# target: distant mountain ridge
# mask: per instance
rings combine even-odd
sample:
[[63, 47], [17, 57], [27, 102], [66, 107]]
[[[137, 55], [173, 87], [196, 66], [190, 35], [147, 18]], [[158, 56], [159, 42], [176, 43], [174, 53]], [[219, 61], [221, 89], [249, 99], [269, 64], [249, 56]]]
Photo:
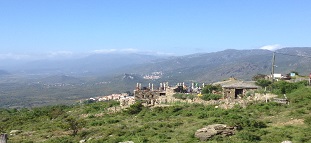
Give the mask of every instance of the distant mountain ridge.
[[[80, 58], [60, 60], [42, 60], [25, 63], [15, 66], [13, 72], [29, 74], [44, 74], [48, 76], [59, 75], [69, 75], [74, 77], [79, 76], [117, 76], [125, 73], [141, 75], [142, 77], [145, 75], [149, 75], [154, 72], [162, 72], [163, 74], [159, 80], [186, 81], [213, 82], [233, 77], [245, 80], [250, 80], [253, 75], [260, 74], [271, 74], [272, 51], [259, 49], [245, 50], [239, 50], [229, 49], [227, 50], [210, 53], [201, 53], [175, 57], [162, 57], [149, 55], [133, 54], [118, 54], [114, 53], [106, 54], [95, 54]], [[311, 48], [307, 47], [300, 48], [298, 47], [294, 47], [290, 48], [285, 48], [275, 51], [276, 55], [275, 72], [284, 74], [292, 71], [296, 71], [303, 75], [308, 75], [311, 71], [311, 64], [309, 64], [311, 59]], [[3, 69], [12, 73], [10, 70], [2, 68]]]
[[[247, 80], [251, 80], [252, 76], [259, 74], [270, 74], [272, 65], [272, 58], [273, 52], [268, 50], [255, 49], [251, 50], [237, 50], [230, 49], [222, 51], [211, 53], [200, 54], [190, 55], [173, 58], [167, 60], [154, 63], [150, 63], [132, 70], [131, 72], [143, 74], [148, 73], [155, 71], [161, 71], [165, 74], [163, 80], [171, 78], [182, 81], [190, 81], [209, 82], [213, 82], [226, 79], [230, 77], [234, 77], [240, 79]], [[296, 71], [302, 75], [308, 75], [311, 71], [311, 48], [305, 47], [307, 48], [285, 48], [275, 51], [276, 55], [275, 69], [275, 73], [280, 73], [284, 74], [288, 73], [292, 71]]]
[[19, 61], [13, 62], [9, 65], [2, 65], [2, 67], [6, 67], [9, 70], [15, 73], [22, 74], [37, 74], [54, 75], [69, 74], [77, 76], [82, 75], [106, 75], [114, 73], [117, 71], [120, 71], [125, 67], [133, 65], [137, 65], [149, 62], [151, 62], [156, 59], [163, 58], [159, 56], [146, 55], [129, 53], [128, 54], [122, 53], [107, 53], [105, 54], [95, 54], [89, 55], [85, 57], [76, 58], [60, 59], [45, 59], [27, 62], [20, 63]]

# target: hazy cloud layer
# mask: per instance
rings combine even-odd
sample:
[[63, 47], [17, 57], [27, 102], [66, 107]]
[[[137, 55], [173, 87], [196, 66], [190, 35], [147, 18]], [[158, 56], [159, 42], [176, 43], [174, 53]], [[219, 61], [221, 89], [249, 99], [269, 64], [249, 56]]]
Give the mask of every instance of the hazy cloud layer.
[[6, 59], [13, 60], [18, 60], [29, 59], [32, 57], [30, 55], [22, 54], [18, 54], [9, 53], [5, 54], [0, 54], [0, 59], [2, 60]]

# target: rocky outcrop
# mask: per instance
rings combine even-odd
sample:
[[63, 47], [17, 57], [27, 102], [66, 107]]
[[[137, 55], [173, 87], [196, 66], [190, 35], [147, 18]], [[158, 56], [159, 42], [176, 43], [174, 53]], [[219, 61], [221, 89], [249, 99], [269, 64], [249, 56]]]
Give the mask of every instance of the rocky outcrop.
[[230, 127], [226, 125], [222, 124], [212, 124], [214, 125], [209, 125], [196, 131], [195, 133], [195, 137], [200, 139], [201, 141], [205, 141], [210, 139], [211, 138], [216, 135], [226, 136], [230, 136], [235, 134], [234, 133], [236, 129], [235, 127]]
[[11, 137], [13, 135], [16, 135], [22, 132], [21, 130], [11, 130], [10, 133]]
[[281, 143], [292, 143], [292, 141], [284, 141]]

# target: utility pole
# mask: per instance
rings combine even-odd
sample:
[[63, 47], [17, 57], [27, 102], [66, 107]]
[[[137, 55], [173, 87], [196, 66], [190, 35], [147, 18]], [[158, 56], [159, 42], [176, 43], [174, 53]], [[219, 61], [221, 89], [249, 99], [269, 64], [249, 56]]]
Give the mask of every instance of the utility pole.
[[272, 64], [272, 68], [271, 71], [272, 69], [271, 73], [272, 77], [272, 82], [274, 82], [274, 74], [275, 60], [275, 52], [273, 52]]
[[311, 72], [309, 75], [309, 85], [311, 85]]

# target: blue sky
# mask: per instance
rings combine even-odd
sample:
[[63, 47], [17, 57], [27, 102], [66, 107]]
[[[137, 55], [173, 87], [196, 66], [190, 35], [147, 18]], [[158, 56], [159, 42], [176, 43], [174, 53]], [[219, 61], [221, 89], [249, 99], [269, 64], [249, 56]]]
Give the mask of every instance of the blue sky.
[[264, 47], [271, 48], [311, 46], [311, 8], [311, 1], [307, 0], [239, 0], [235, 1], [230, 0], [115, 0], [20, 0], [0, 0], [0, 56], [9, 58], [17, 56], [24, 57], [35, 55], [49, 54], [49, 56], [68, 55], [75, 53], [131, 52], [182, 55], [204, 52], [213, 52], [228, 49], [256, 49]]

